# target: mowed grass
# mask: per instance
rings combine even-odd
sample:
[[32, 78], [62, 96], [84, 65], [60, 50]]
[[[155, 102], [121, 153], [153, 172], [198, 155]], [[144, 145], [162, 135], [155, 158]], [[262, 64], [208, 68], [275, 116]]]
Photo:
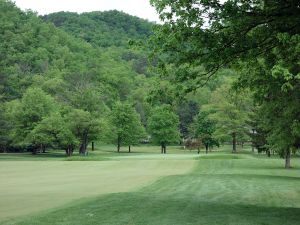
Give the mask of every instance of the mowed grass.
[[173, 160], [170, 160], [162, 162], [157, 160], [145, 161], [134, 160], [136, 161], [114, 161], [92, 162], [55, 162], [51, 161], [43, 162], [12, 162], [1, 162], [0, 167], [1, 172], [0, 177], [1, 182], [0, 187], [0, 220], [4, 219], [36, 212], [65, 204], [77, 199], [97, 196], [101, 194], [131, 191], [142, 186], [149, 184], [162, 176], [185, 173], [193, 167], [193, 161], [189, 160], [182, 160], [180, 164]]
[[[46, 172], [43, 177], [41, 172], [32, 174], [29, 179], [39, 176], [35, 183], [28, 181], [28, 185], [23, 188], [27, 190], [20, 193], [24, 201], [36, 198], [36, 204], [40, 206], [36, 213], [2, 222], [2, 224], [22, 224], [26, 225], [41, 224], [57, 224], [70, 225], [95, 224], [120, 225], [127, 224], [154, 225], [161, 224], [165, 225], [188, 224], [222, 224], [226, 225], [275, 224], [300, 224], [300, 161], [297, 157], [292, 160], [293, 169], [289, 170], [283, 169], [283, 160], [276, 157], [270, 159], [263, 155], [259, 156], [250, 154], [248, 150], [233, 156], [229, 152], [229, 148], [223, 148], [218, 151], [198, 156], [193, 152], [183, 151], [174, 148], [172, 153], [168, 156], [159, 156], [155, 153], [141, 153], [110, 156], [110, 161], [90, 162], [20, 162], [20, 168], [28, 168], [21, 172], [16, 170], [15, 181], [24, 185], [26, 174], [39, 169]], [[56, 208], [46, 207], [40, 204], [44, 194], [51, 196], [44, 197], [47, 204], [54, 202], [58, 198], [64, 199], [76, 195], [84, 197], [81, 193], [107, 189], [107, 192], [98, 192], [76, 201], [69, 200], [67, 205], [60, 201]], [[22, 188], [11, 190], [14, 186], [12, 182], [5, 191], [11, 194], [7, 199], [14, 197]], [[61, 176], [60, 188], [56, 188], [52, 180]], [[45, 191], [36, 196], [32, 193], [49, 186]], [[85, 171], [92, 176], [88, 178], [79, 171]], [[8, 172], [14, 167], [2, 167]], [[96, 173], [93, 171], [101, 168], [101, 172]], [[143, 182], [149, 175], [152, 179]], [[6, 194], [1, 194], [1, 203]], [[11, 200], [11, 205], [18, 204]], [[58, 163], [56, 167], [50, 163]], [[56, 172], [48, 172], [51, 168]], [[10, 164], [14, 162], [1, 162]], [[36, 165], [33, 169], [31, 163]], [[59, 173], [70, 175], [64, 176]], [[43, 167], [43, 163], [48, 166]], [[0, 204], [5, 206], [9, 204]]]
[[[161, 157], [160, 150], [160, 146], [148, 146], [150, 145], [132, 146], [131, 149], [131, 153], [128, 153], [128, 147], [122, 147], [119, 153], [117, 151], [116, 146], [112, 145], [107, 145], [95, 144], [96, 148], [93, 152], [89, 146], [88, 156], [82, 156], [78, 154], [78, 150], [75, 150], [72, 157], [67, 157], [64, 151], [60, 150], [55, 150], [57, 151], [50, 150], [45, 153], [41, 154], [32, 155], [31, 153], [10, 153], [0, 154], [0, 161], [101, 161], [114, 160], [125, 159], [129, 157], [133, 158], [138, 157], [152, 159], [159, 158]], [[191, 151], [189, 150], [185, 150], [181, 147], [177, 146], [168, 146], [167, 151], [168, 155], [164, 157], [174, 157], [179, 154], [181, 156], [177, 159], [182, 159], [184, 154], [189, 158], [196, 154], [196, 150]]]

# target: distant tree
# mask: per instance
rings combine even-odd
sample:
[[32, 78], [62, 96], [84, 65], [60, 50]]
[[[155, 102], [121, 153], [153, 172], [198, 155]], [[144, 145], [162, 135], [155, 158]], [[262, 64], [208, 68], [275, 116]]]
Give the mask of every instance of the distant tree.
[[59, 147], [63, 148], [66, 152], [67, 156], [72, 156], [74, 149], [80, 143], [78, 139], [75, 136], [70, 129], [69, 130], [67, 125], [66, 127], [62, 127], [63, 129], [58, 133], [57, 137], [59, 145]]
[[148, 128], [153, 140], [157, 143], [161, 145], [161, 152], [162, 154], [166, 154], [166, 148], [168, 144], [178, 142], [180, 138], [179, 129], [179, 119], [177, 115], [173, 112], [169, 106], [163, 105], [164, 106], [160, 106], [153, 109], [152, 114], [148, 120]]
[[259, 153], [262, 152], [266, 152], [270, 157], [270, 149], [269, 145], [267, 141], [268, 132], [264, 127], [264, 121], [263, 117], [264, 112], [262, 112], [260, 107], [254, 107], [252, 111], [250, 111], [249, 116], [247, 123], [250, 128], [248, 136], [251, 138], [252, 146], [252, 151], [254, 152], [255, 147]]
[[58, 109], [54, 99], [49, 95], [39, 88], [28, 88], [20, 101], [18, 100], [12, 101], [6, 104], [6, 112], [8, 120], [12, 124], [13, 128], [10, 134], [13, 142], [12, 144], [15, 146], [25, 146], [29, 144], [27, 141], [27, 137], [38, 124], [46, 117]]
[[85, 68], [80, 68], [81, 72], [73, 73], [69, 75], [67, 79], [68, 85], [68, 91], [66, 94], [71, 106], [77, 109], [81, 109], [87, 111], [91, 113], [99, 112], [103, 112], [107, 109], [103, 100], [103, 91], [104, 87], [101, 85], [95, 85], [97, 79], [89, 72], [85, 71]]
[[178, 90], [176, 86], [171, 84], [169, 81], [163, 80], [154, 80], [153, 84], [151, 86], [150, 90], [148, 91], [147, 100], [150, 104], [154, 106], [157, 105], [162, 104], [174, 106], [175, 104], [175, 100], [177, 100], [178, 94]]
[[[66, 115], [67, 119], [67, 123], [71, 124], [70, 125], [70, 128], [72, 132], [79, 141], [80, 142], [79, 153], [83, 155], [84, 155], [88, 154], [87, 149], [88, 144], [92, 141], [99, 139], [100, 136], [102, 131], [102, 124], [100, 120], [96, 118], [90, 113], [86, 111], [79, 109], [74, 109]], [[65, 134], [70, 134], [69, 132], [65, 132]], [[70, 137], [68, 138], [71, 140], [74, 138]]]
[[[285, 92], [281, 92], [274, 87], [273, 100], [267, 104], [263, 104], [261, 109], [263, 113], [262, 116], [263, 121], [262, 128], [268, 132], [266, 137], [269, 148], [276, 151], [281, 157], [285, 159], [285, 168], [291, 168], [291, 156], [292, 152], [296, 152], [300, 147], [300, 121], [299, 117], [300, 113], [299, 105], [300, 105], [299, 99], [300, 96], [298, 90], [293, 88], [300, 87], [296, 85], [289, 91]], [[285, 101], [282, 101], [282, 97], [284, 97]]]
[[217, 140], [214, 136], [215, 135], [214, 133], [216, 129], [216, 124], [212, 121], [214, 120], [209, 119], [208, 114], [207, 112], [200, 111], [198, 115], [196, 117], [194, 122], [191, 127], [191, 132], [193, 136], [193, 137], [198, 138], [200, 139], [202, 143], [205, 147], [206, 151], [207, 154], [209, 149], [210, 148], [214, 146], [219, 144]]
[[45, 152], [46, 147], [50, 147], [63, 148], [68, 156], [72, 155], [74, 147], [78, 145], [79, 141], [71, 131], [70, 126], [64, 118], [58, 113], [54, 113], [47, 117], [42, 120], [29, 134], [27, 138], [27, 141], [41, 151]]
[[47, 133], [42, 130], [41, 126], [37, 125], [27, 136], [26, 141], [31, 144], [31, 145], [33, 148], [32, 154], [37, 154], [38, 148], [40, 153], [45, 153], [47, 147], [51, 146], [54, 141], [55, 141], [53, 136]]
[[111, 139], [116, 143], [117, 147], [117, 151], [120, 152], [121, 146], [125, 144], [129, 146], [129, 153], [131, 150], [131, 145], [136, 144], [141, 140], [141, 138], [145, 137], [145, 131], [143, 126], [139, 115], [131, 104], [118, 102], [112, 110], [111, 115], [111, 119], [110, 117], [112, 131], [111, 135]]
[[224, 84], [213, 92], [210, 104], [209, 103], [206, 107], [210, 112], [209, 118], [214, 121], [216, 125], [214, 134], [217, 139], [225, 141], [231, 138], [232, 142], [232, 152], [234, 153], [238, 152], [236, 146], [238, 137], [244, 137], [248, 133], [250, 129], [247, 125], [248, 113], [249, 109], [251, 106], [251, 102], [246, 94], [238, 94], [231, 90], [229, 84]]
[[22, 125], [24, 125], [26, 130], [28, 131], [34, 128], [35, 125], [39, 122], [45, 117], [49, 115], [56, 110], [57, 110], [55, 100], [49, 95], [45, 93], [42, 89], [38, 88], [29, 88], [25, 93], [22, 98], [21, 103], [21, 119]]
[[181, 135], [185, 138], [189, 136], [189, 128], [190, 126], [193, 122], [193, 118], [198, 114], [199, 110], [199, 105], [194, 101], [188, 100], [190, 101], [185, 101], [178, 105], [177, 110], [177, 114], [179, 115], [180, 125], [180, 131]]

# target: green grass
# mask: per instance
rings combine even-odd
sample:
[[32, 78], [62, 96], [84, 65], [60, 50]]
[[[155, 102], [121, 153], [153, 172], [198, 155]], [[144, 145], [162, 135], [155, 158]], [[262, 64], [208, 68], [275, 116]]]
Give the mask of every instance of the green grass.
[[164, 163], [158, 160], [144, 161], [137, 160], [132, 161], [74, 162], [65, 162], [56, 161], [39, 162], [25, 161], [17, 162], [9, 161], [0, 163], [0, 178], [1, 182], [0, 187], [0, 220], [28, 214], [63, 205], [77, 199], [98, 196], [102, 194], [133, 191], [131, 190], [150, 184], [160, 177], [175, 174], [179, 174], [184, 173], [193, 167], [193, 161], [189, 160], [181, 160], [180, 165], [177, 165], [177, 161], [169, 160]]
[[[284, 161], [276, 157], [268, 158], [264, 155], [259, 156], [250, 154], [249, 149], [236, 155], [229, 154], [230, 149], [226, 147], [206, 155], [202, 152], [199, 157], [195, 153], [174, 148], [168, 156], [159, 155], [154, 151], [155, 147], [145, 147], [132, 154], [116, 154], [108, 151], [100, 154], [108, 154], [109, 161], [89, 162], [19, 162], [8, 161], [1, 163], [2, 176], [0, 180], [6, 180], [6, 190], [0, 190], [0, 210], [11, 205], [26, 204], [17, 202], [14, 195], [24, 188], [19, 197], [28, 203], [27, 207], [40, 206], [37, 210], [19, 214], [25, 216], [11, 215], [11, 220], [6, 221], [1, 224], [20, 224], [24, 225], [45, 224], [79, 225], [90, 224], [121, 225], [126, 224], [139, 225], [154, 225], [161, 224], [166, 225], [187, 224], [254, 225], [258, 224], [265, 225], [300, 224], [300, 159], [295, 157], [292, 161], [293, 168], [289, 170], [283, 169]], [[81, 194], [88, 192], [95, 192], [91, 195]], [[8, 173], [7, 177], [3, 177], [3, 172]], [[54, 201], [58, 203], [54, 206], [50, 206]], [[16, 182], [21, 188], [15, 188]], [[11, 198], [10, 204], [4, 204]], [[68, 197], [73, 199], [65, 201]], [[46, 202], [47, 207], [41, 202]], [[29, 202], [33, 199], [37, 202]]]
[[[112, 160], [137, 159], [162, 159], [160, 152], [160, 147], [147, 145], [133, 146], [129, 155], [127, 147], [122, 147], [120, 153], [116, 153], [116, 146], [112, 145], [103, 145], [96, 143], [95, 146], [95, 151], [92, 151], [89, 147], [89, 152], [88, 156], [79, 155], [77, 151], [75, 151], [72, 157], [67, 157], [63, 150], [48, 150], [46, 153], [33, 155], [30, 153], [12, 153], [0, 154], [0, 161], [103, 161]], [[192, 150], [184, 149], [179, 146], [167, 146], [167, 155], [164, 156], [164, 158], [171, 159], [182, 159], [193, 158], [198, 157], [197, 150]], [[212, 153], [218, 153], [218, 156], [213, 156], [210, 154], [204, 157], [233, 157], [230, 153], [231, 149], [231, 146], [227, 145], [220, 148], [215, 148]], [[243, 155], [249, 154], [250, 152], [248, 147], [243, 150]], [[206, 152], [202, 149], [200, 153], [202, 155]], [[236, 155], [235, 157], [239, 158], [241, 157]], [[225, 156], [220, 156], [222, 154]]]
[[[63, 150], [49, 150], [45, 153], [33, 155], [30, 153], [12, 153], [0, 154], [0, 161], [94, 161], [118, 160], [117, 156], [118, 157], [126, 158], [127, 157], [140, 157], [138, 156], [145, 157], [154, 158], [161, 155], [159, 146], [147, 146], [149, 145], [134, 146], [131, 148], [131, 152], [129, 155], [127, 147], [122, 147], [120, 153], [116, 153], [116, 146], [110, 145], [103, 145], [95, 144], [95, 151], [92, 151], [89, 147], [89, 152], [88, 156], [79, 155], [77, 151], [75, 151], [72, 157], [67, 157]], [[183, 147], [173, 146], [168, 146], [167, 153], [173, 155], [178, 154], [183, 155], [189, 155], [196, 154], [196, 151], [183, 150]]]

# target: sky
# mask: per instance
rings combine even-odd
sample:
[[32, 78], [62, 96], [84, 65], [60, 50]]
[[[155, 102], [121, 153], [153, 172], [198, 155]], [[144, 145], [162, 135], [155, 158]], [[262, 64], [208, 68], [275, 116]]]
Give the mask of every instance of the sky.
[[17, 6], [23, 10], [30, 9], [36, 12], [41, 15], [48, 14], [54, 12], [63, 11], [78, 12], [78, 13], [94, 11], [103, 11], [116, 9], [117, 10], [125, 12], [131, 15], [137, 16], [141, 18], [147, 19], [151, 21], [159, 22], [158, 14], [156, 12], [154, 8], [150, 5], [149, 0], [13, 0]]

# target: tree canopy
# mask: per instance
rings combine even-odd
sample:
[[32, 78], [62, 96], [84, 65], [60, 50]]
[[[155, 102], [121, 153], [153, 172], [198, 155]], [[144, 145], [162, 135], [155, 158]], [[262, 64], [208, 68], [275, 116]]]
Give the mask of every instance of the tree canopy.
[[[298, 127], [299, 114], [297, 110], [299, 105], [298, 87], [299, 83], [299, 63], [300, 27], [299, 23], [300, 17], [300, 4], [298, 0], [262, 1], [205, 1], [201, 0], [193, 1], [182, 1], [152, 0], [152, 3], [156, 8], [165, 24], [157, 27], [151, 42], [154, 52], [160, 60], [159, 64], [163, 72], [174, 80], [190, 84], [188, 91], [205, 85], [210, 78], [216, 75], [219, 70], [225, 68], [230, 68], [240, 72], [235, 86], [239, 88], [249, 88], [254, 95], [255, 102], [262, 107], [263, 113], [265, 130], [271, 131], [267, 134], [268, 144], [278, 151], [286, 158], [286, 168], [290, 167], [290, 153], [292, 148], [297, 148], [299, 142]], [[174, 65], [175, 72], [171, 76], [167, 69], [170, 65]]]
[[165, 105], [162, 105], [162, 106], [154, 108], [149, 119], [148, 124], [148, 128], [153, 140], [157, 143], [161, 145], [162, 151], [162, 153], [166, 154], [166, 146], [169, 144], [178, 142], [180, 137], [178, 127], [179, 129], [179, 120], [178, 116], [174, 113], [170, 107]]
[[187, 73], [177, 78], [182, 80], [189, 79], [194, 79], [197, 83], [201, 84], [219, 69], [225, 66], [235, 64], [241, 60], [255, 59], [262, 56], [274, 56], [274, 49], [283, 47], [283, 39], [298, 39], [300, 28], [299, 23], [300, 13], [299, 1], [295, 0], [265, 1], [220, 1], [216, 0], [210, 1], [199, 0], [193, 1], [182, 1], [152, 0], [151, 2], [156, 8], [164, 22], [163, 26], [157, 26], [156, 33], [153, 39], [156, 47], [155, 50], [160, 53], [164, 53], [163, 62], [173, 63], [179, 66], [183, 69], [190, 65], [197, 66], [204, 66], [206, 71], [196, 76], [191, 76]]
[[111, 130], [112, 134], [110, 135], [114, 142], [117, 146], [117, 150], [119, 153], [121, 145], [128, 145], [130, 150], [130, 145], [138, 144], [141, 139], [145, 137], [145, 130], [141, 122], [140, 117], [131, 104], [118, 102], [114, 107], [112, 111], [110, 119], [111, 121]]

